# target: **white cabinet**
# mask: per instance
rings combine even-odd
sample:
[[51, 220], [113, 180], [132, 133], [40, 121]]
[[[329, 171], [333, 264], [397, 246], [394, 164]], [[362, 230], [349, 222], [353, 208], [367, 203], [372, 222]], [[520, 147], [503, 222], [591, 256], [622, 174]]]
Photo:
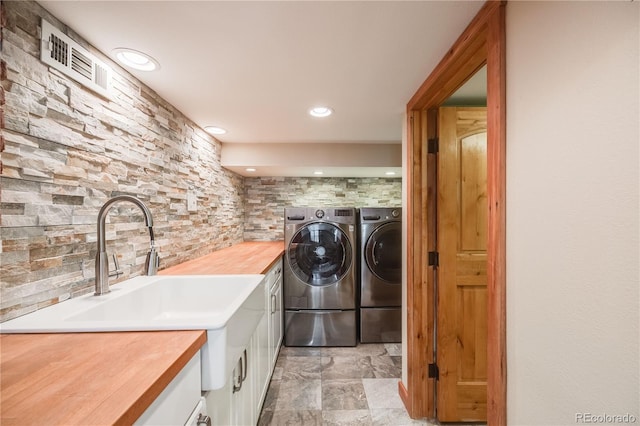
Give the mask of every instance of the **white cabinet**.
[[260, 336], [266, 332], [266, 324], [262, 331], [259, 324], [246, 349], [238, 360], [233, 372], [222, 389], [207, 392], [205, 396], [210, 416], [214, 425], [256, 425], [259, 416], [263, 398], [262, 391], [266, 381], [267, 388], [270, 377], [269, 371], [266, 367], [266, 362], [262, 361], [261, 353], [267, 354], [267, 347], [260, 348], [260, 341], [267, 338]]
[[[201, 397], [200, 352], [196, 354], [134, 423], [136, 425], [180, 425], [185, 424], [194, 411], [194, 409], [200, 402]], [[206, 408], [201, 408], [202, 414], [206, 414]]]
[[257, 418], [254, 413], [255, 409], [255, 403], [254, 392], [257, 372], [255, 368], [256, 356], [254, 349], [255, 334], [251, 340], [248, 347], [241, 358], [239, 365], [240, 370], [236, 377], [232, 383], [231, 410], [231, 420], [230, 424], [237, 425], [252, 425], [256, 424]]
[[268, 309], [269, 315], [269, 329], [268, 333], [269, 341], [269, 362], [270, 370], [273, 371], [277, 358], [278, 352], [282, 342], [283, 336], [283, 305], [282, 284], [283, 280], [282, 267], [282, 258], [280, 258], [276, 264], [271, 269], [272, 279], [268, 286], [269, 298], [269, 305]]
[[252, 358], [251, 343], [247, 349], [238, 360], [232, 374], [228, 379], [224, 387], [218, 390], [210, 391], [205, 394], [206, 402], [213, 425], [247, 425], [256, 424], [252, 420], [252, 409], [253, 405], [251, 388], [252, 386], [252, 375], [248, 364]]
[[245, 426], [256, 425], [261, 411], [281, 343], [283, 330], [282, 291], [282, 260], [281, 257], [265, 275], [265, 293], [264, 314], [257, 326], [247, 346], [237, 361], [234, 370], [223, 388], [213, 391], [209, 391], [205, 395], [208, 411], [214, 425]]
[[251, 365], [255, 373], [254, 377], [256, 381], [253, 390], [253, 395], [256, 414], [254, 425], [257, 421], [261, 407], [266, 395], [272, 371], [270, 364], [269, 331], [269, 317], [268, 312], [265, 308], [265, 314], [258, 326], [251, 342], [253, 355]]

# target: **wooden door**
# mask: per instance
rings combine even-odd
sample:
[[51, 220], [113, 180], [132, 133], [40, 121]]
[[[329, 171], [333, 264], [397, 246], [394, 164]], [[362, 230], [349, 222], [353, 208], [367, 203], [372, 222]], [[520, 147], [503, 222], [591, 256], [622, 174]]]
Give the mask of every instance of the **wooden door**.
[[439, 141], [437, 190], [437, 248], [439, 256], [438, 277], [437, 326], [437, 363], [439, 370], [439, 379], [437, 383], [437, 416], [440, 421], [486, 421], [487, 391], [487, 221], [488, 214], [487, 193], [487, 133], [486, 108], [443, 107], [439, 109], [438, 128]]

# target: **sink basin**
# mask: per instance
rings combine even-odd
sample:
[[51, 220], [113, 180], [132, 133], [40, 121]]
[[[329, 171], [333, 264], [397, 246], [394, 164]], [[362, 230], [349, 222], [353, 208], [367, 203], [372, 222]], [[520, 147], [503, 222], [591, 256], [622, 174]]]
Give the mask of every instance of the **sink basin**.
[[111, 287], [111, 293], [99, 296], [91, 294], [68, 300], [0, 324], [0, 332], [5, 333], [38, 333], [173, 330], [207, 330], [207, 341], [201, 350], [202, 360], [202, 390], [213, 390], [222, 388], [242, 353], [261, 318], [265, 314], [264, 275], [189, 275], [185, 276], [141, 276], [124, 281]]

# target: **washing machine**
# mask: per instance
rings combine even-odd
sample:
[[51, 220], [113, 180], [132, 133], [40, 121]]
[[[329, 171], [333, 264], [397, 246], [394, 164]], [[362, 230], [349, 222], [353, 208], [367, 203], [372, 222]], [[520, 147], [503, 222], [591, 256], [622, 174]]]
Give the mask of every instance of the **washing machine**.
[[359, 221], [360, 235], [360, 306], [359, 310], [360, 336], [360, 341], [364, 343], [383, 342], [401, 342], [401, 290], [402, 252], [401, 231], [402, 227], [401, 218], [402, 208], [361, 208]]
[[283, 280], [285, 315], [285, 346], [355, 346], [357, 342], [356, 308], [357, 278], [357, 213], [355, 208], [320, 208], [294, 207], [285, 209], [285, 255]]

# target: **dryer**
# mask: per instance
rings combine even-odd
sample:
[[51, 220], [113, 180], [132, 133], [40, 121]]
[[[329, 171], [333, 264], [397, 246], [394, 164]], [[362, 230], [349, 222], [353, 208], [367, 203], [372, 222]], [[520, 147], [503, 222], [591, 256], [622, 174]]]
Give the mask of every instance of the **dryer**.
[[401, 288], [402, 254], [401, 231], [402, 227], [401, 218], [401, 208], [361, 208], [359, 225], [360, 229], [360, 265], [361, 271], [360, 294], [360, 340], [367, 343], [378, 342], [401, 342]]
[[285, 256], [283, 277], [285, 314], [285, 346], [356, 346], [356, 323], [357, 229], [357, 217], [355, 208], [319, 208], [296, 207], [285, 209]]

